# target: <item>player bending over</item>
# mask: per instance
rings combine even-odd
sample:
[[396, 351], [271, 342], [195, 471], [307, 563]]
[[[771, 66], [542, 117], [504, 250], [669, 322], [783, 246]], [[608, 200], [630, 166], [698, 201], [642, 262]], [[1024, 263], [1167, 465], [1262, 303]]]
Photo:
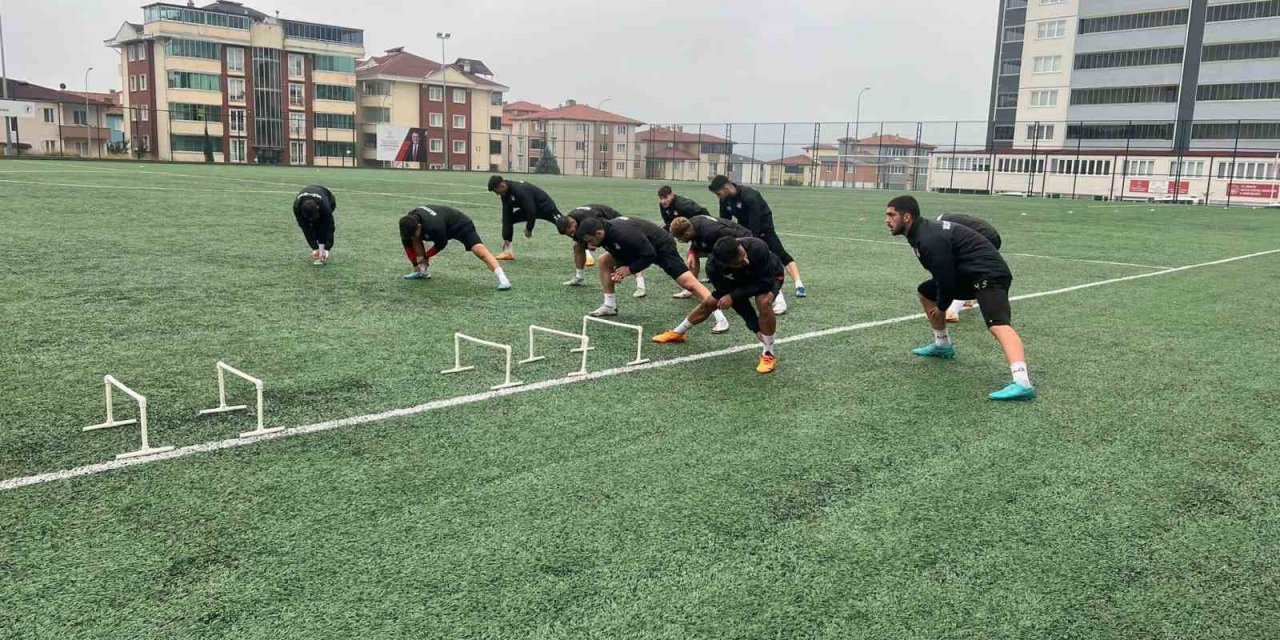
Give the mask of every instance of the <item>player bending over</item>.
[[[991, 242], [996, 249], [1000, 249], [1002, 242], [1000, 235], [990, 223], [977, 217], [952, 213], [944, 213], [937, 217], [938, 221], [946, 220], [969, 228], [977, 232]], [[954, 300], [946, 311], [946, 323], [959, 323], [959, 311], [973, 306], [973, 300]]]
[[[675, 194], [669, 186], [663, 185], [658, 191], [660, 213], [664, 229], [670, 230], [670, 224], [677, 217], [689, 218], [700, 215], [711, 216], [710, 212], [692, 199]], [[690, 264], [690, 269], [695, 276], [700, 276], [699, 262], [695, 261]], [[705, 277], [700, 277], [700, 282], [709, 282]]]
[[[688, 218], [678, 218], [671, 223], [671, 233], [679, 242], [690, 242], [690, 250], [687, 256], [692, 271], [698, 257], [709, 256], [715, 244], [723, 237], [737, 238], [752, 237], [750, 230], [730, 220], [701, 215]], [[783, 315], [788, 311], [784, 296], [779, 291], [774, 300], [774, 315]], [[688, 297], [677, 293], [674, 297]]]
[[306, 240], [312, 251], [311, 258], [316, 266], [321, 266], [327, 263], [330, 250], [334, 244], [336, 200], [331, 191], [320, 185], [310, 185], [302, 189], [295, 198], [293, 205], [293, 212], [298, 225], [303, 232]]
[[656, 264], [682, 287], [689, 291], [700, 301], [709, 297], [710, 293], [689, 271], [679, 256], [673, 238], [657, 224], [644, 220], [621, 217], [611, 220], [589, 217], [577, 223], [577, 239], [591, 248], [604, 247], [607, 251], [598, 261], [600, 278], [604, 293], [604, 304], [589, 314], [596, 317], [618, 315], [615, 285], [634, 273], [642, 272], [652, 264]]
[[977, 300], [987, 326], [1002, 347], [1014, 380], [1005, 387], [988, 395], [991, 400], [1033, 400], [1037, 394], [1028, 376], [1023, 343], [1011, 324], [1011, 311], [1008, 294], [1012, 278], [1011, 272], [997, 249], [983, 236], [969, 228], [946, 220], [935, 222], [921, 216], [918, 202], [912, 196], [899, 196], [889, 202], [886, 212], [886, 224], [894, 235], [904, 235], [922, 264], [933, 277], [918, 286], [918, 296], [935, 336], [934, 344], [913, 350], [917, 356], [950, 359], [956, 355], [948, 333], [943, 310], [955, 299], [971, 296]]
[[772, 373], [778, 364], [774, 350], [777, 319], [774, 309], [774, 298], [779, 292], [784, 282], [784, 269], [779, 259], [765, 242], [757, 238], [722, 237], [716, 242], [707, 265], [714, 289], [710, 299], [702, 301], [675, 329], [656, 336], [653, 340], [658, 343], [685, 342], [688, 329], [702, 322], [713, 312], [732, 307], [756, 335], [763, 346], [763, 351], [756, 369], [759, 374]]
[[[403, 277], [407, 279], [430, 279], [429, 264], [430, 258], [442, 251], [450, 240], [458, 241], [482, 261], [497, 276], [500, 290], [511, 290], [511, 284], [498, 262], [484, 245], [470, 218], [460, 211], [444, 205], [431, 205], [415, 208], [399, 220], [400, 235], [406, 255], [415, 268], [414, 272]], [[431, 247], [425, 247], [428, 241], [432, 243]]]
[[753, 232], [754, 236], [766, 242], [773, 253], [780, 258], [786, 271], [792, 278], [797, 297], [802, 298], [806, 297], [806, 290], [800, 276], [797, 263], [783, 246], [774, 226], [771, 208], [758, 191], [753, 188], [735, 184], [724, 175], [716, 175], [707, 188], [720, 199], [720, 218], [725, 219], [734, 219]]
[[494, 193], [500, 198], [502, 205], [502, 233], [503, 243], [501, 253], [495, 257], [499, 260], [514, 260], [513, 243], [513, 230], [516, 222], [526, 222], [524, 236], [531, 239], [536, 221], [541, 219], [555, 224], [562, 216], [555, 203], [545, 191], [532, 184], [521, 181], [506, 181], [501, 175], [492, 175], [488, 182], [488, 190]]
[[[578, 223], [589, 217], [594, 217], [606, 220], [611, 220], [620, 217], [619, 213], [611, 207], [596, 204], [579, 207], [557, 220], [557, 228], [560, 234], [567, 236], [573, 240], [576, 236]], [[575, 276], [562, 284], [569, 286], [582, 286], [585, 279], [585, 267], [591, 266], [595, 263], [590, 260], [591, 255], [585, 243], [574, 240]], [[642, 298], [647, 295], [645, 279], [643, 274], [635, 273], [636, 287], [633, 297]]]

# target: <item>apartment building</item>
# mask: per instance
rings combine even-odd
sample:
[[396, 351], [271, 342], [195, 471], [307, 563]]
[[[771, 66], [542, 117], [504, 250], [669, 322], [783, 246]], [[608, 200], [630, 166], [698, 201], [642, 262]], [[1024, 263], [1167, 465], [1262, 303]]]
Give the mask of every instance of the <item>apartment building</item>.
[[142, 149], [152, 158], [181, 161], [203, 161], [207, 143], [216, 162], [341, 166], [356, 164], [356, 60], [364, 56], [362, 30], [270, 16], [237, 2], [223, 0], [203, 6], [156, 3], [143, 6], [143, 23], [125, 22], [107, 45], [120, 51], [127, 135], [135, 149]]
[[[110, 152], [110, 145], [117, 137], [113, 129], [113, 113], [118, 114], [118, 106], [114, 103], [110, 94], [90, 94], [87, 101], [84, 94], [52, 89], [10, 78], [7, 82], [8, 94], [11, 100], [33, 104], [34, 110], [30, 116], [7, 118], [15, 148], [20, 155], [73, 155], [81, 157], [106, 157]], [[0, 150], [4, 145], [4, 140], [0, 136]]]
[[645, 178], [664, 180], [703, 180], [722, 173], [728, 165], [733, 154], [734, 142], [725, 138], [701, 132], [687, 132], [682, 126], [662, 127], [654, 126], [637, 134], [641, 147], [641, 154], [645, 160]]
[[562, 106], [511, 117], [510, 140], [514, 159], [510, 164], [511, 172], [532, 172], [545, 147], [551, 149], [562, 174], [606, 177], [639, 178], [644, 176], [644, 155], [637, 136], [637, 129], [643, 122], [569, 100]]
[[497, 171], [504, 165], [506, 146], [503, 134], [503, 99], [508, 87], [493, 80], [493, 73], [482, 61], [460, 58], [447, 65], [407, 52], [403, 47], [397, 47], [363, 62], [356, 71], [360, 84], [360, 115], [361, 158], [366, 162], [407, 169]]
[[986, 153], [947, 152], [934, 159], [929, 188], [963, 191], [1031, 193], [1050, 196], [1255, 202], [1275, 201], [1280, 183], [1280, 0], [1000, 0]]

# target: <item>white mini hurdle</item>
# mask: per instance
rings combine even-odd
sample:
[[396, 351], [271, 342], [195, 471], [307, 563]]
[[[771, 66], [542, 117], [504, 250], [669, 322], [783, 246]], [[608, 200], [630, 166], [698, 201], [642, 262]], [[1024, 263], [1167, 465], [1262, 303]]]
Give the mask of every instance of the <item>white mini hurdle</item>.
[[492, 391], [522, 385], [522, 381], [513, 381], [511, 377], [512, 373], [512, 348], [508, 345], [481, 340], [459, 332], [455, 332], [455, 367], [440, 372], [444, 374], [457, 373], [474, 369], [474, 366], [462, 366], [460, 354], [460, 345], [462, 340], [503, 351], [506, 357], [505, 378], [504, 383], [491, 387]]
[[[173, 450], [173, 446], [151, 447], [149, 443], [148, 428], [147, 399], [121, 383], [111, 375], [105, 375], [104, 380], [106, 412], [106, 419], [104, 423], [84, 427], [81, 431], [88, 431], [111, 428], [134, 424], [140, 424], [141, 442], [141, 448], [135, 451], [118, 454], [115, 459], [125, 459], [145, 456]], [[133, 398], [138, 406], [138, 419], [122, 420], [116, 421], [113, 416], [113, 387], [117, 388]]]
[[245, 380], [254, 385], [256, 392], [256, 410], [257, 426], [255, 430], [241, 433], [239, 437], [250, 437], [283, 431], [283, 427], [265, 428], [264, 423], [263, 382], [229, 365], [222, 361], [218, 361], [215, 366], [217, 375], [219, 406], [214, 408], [200, 411], [199, 415], [219, 414], [248, 409], [248, 405], [227, 405], [225, 377], [224, 372], [228, 372]]
[[582, 335], [586, 336], [589, 322], [593, 322], [637, 331], [637, 345], [636, 358], [627, 364], [631, 366], [645, 363], [651, 360], [642, 357], [643, 333], [643, 326], [624, 324], [588, 315], [583, 317]]
[[544, 360], [546, 356], [537, 356], [535, 350], [535, 332], [540, 332], [572, 339], [579, 340], [580, 346], [570, 352], [582, 354], [581, 365], [577, 371], [569, 372], [568, 376], [578, 376], [586, 374], [587, 353], [593, 348], [589, 346], [589, 338], [585, 334], [576, 334], [530, 324], [528, 333], [529, 347], [529, 357], [519, 362], [521, 365]]

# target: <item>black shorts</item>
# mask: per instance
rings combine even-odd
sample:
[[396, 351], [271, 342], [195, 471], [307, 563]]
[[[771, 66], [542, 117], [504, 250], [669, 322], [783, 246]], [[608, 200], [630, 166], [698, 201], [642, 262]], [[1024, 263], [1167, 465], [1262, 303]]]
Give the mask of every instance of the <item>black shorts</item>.
[[682, 258], [675, 245], [674, 241], [657, 247], [657, 255], [653, 262], [673, 279], [677, 279], [682, 275], [689, 272], [688, 266], [684, 258]]
[[772, 293], [775, 299], [783, 285], [783, 276], [763, 281], [759, 281], [746, 287], [736, 286], [731, 282], [723, 280], [715, 284], [716, 288], [712, 295], [718, 299], [735, 292], [740, 294], [732, 300], [732, 308], [743, 320], [747, 328], [753, 332], [760, 332], [759, 318], [756, 308], [756, 297], [763, 294]]
[[[1006, 277], [984, 279], [974, 282], [961, 283], [960, 290], [952, 293], [953, 298], [962, 300], [975, 299], [978, 303], [987, 327], [1011, 325], [1011, 309], [1008, 292], [1011, 284], [1011, 279]], [[932, 279], [919, 284], [918, 290], [921, 295], [930, 300], [937, 302], [936, 284]]]
[[472, 221], [468, 220], [458, 224], [451, 230], [450, 239], [460, 242], [464, 246], [466, 250], [471, 251], [473, 247], [483, 243]]
[[795, 262], [794, 258], [786, 251], [774, 229], [764, 230], [758, 237], [766, 243], [773, 254], [778, 257], [784, 266]]

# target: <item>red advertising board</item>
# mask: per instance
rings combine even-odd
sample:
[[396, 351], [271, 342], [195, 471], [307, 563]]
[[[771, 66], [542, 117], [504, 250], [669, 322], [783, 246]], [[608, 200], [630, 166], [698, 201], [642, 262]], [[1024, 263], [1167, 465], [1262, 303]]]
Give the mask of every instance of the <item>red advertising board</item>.
[[1139, 180], [1135, 179], [1130, 181], [1129, 191], [1137, 193], [1148, 193], [1150, 190], [1150, 180]]
[[[1185, 181], [1181, 181], [1177, 183], [1177, 195], [1184, 195], [1189, 194], [1189, 182]], [[1172, 180], [1167, 183], [1167, 188], [1166, 193], [1174, 193], [1175, 184]]]
[[1229, 195], [1236, 197], [1245, 197], [1275, 199], [1280, 199], [1280, 184], [1252, 183], [1242, 183], [1232, 183], [1229, 187]]

